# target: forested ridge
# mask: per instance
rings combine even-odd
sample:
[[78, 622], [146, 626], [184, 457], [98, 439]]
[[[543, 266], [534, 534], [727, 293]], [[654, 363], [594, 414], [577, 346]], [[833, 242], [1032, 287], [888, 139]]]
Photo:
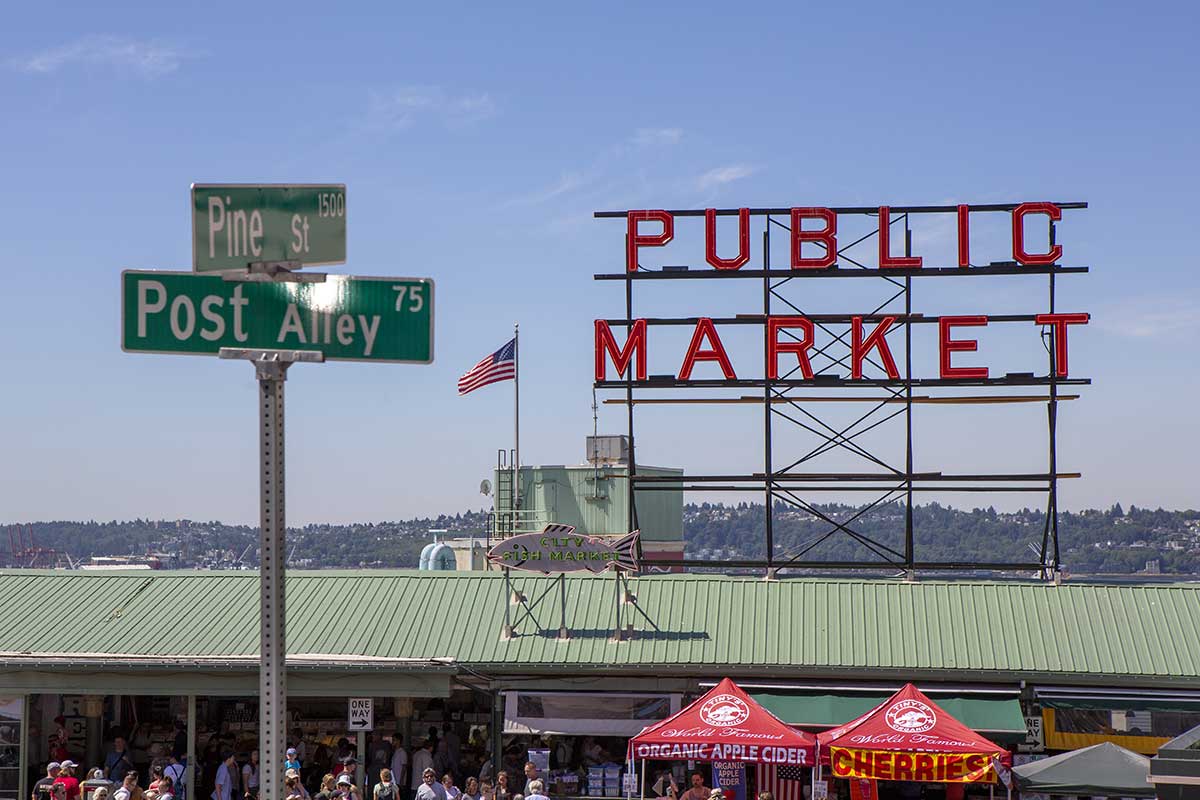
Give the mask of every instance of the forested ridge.
[[[128, 521], [65, 521], [21, 523], [22, 536], [18, 541], [13, 524], [5, 524], [10, 541], [0, 540], [2, 561], [10, 566], [69, 566], [95, 557], [159, 554], [165, 567], [247, 568], [256, 566], [257, 527], [210, 521], [137, 519]], [[1165, 574], [1200, 574], [1200, 511], [1153, 510], [1115, 504], [1110, 509], [1060, 513], [1059, 524], [1062, 561], [1069, 572], [1125, 574], [1158, 570]], [[483, 510], [400, 521], [338, 525], [324, 524], [288, 529], [289, 566], [309, 568], [416, 567], [421, 548], [440, 530], [447, 537], [484, 536], [488, 516]], [[916, 559], [923, 561], [1029, 562], [1036, 559], [1030, 548], [1040, 546], [1046, 521], [1043, 511], [999, 512], [992, 508], [959, 509], [933, 504], [914, 506], [913, 516]], [[822, 518], [778, 504], [773, 515], [777, 557], [789, 558], [809, 546], [804, 558], [814, 560], [854, 560], [871, 555], [865, 545], [835, 527], [834, 522], [896, 551], [903, 551], [904, 508], [897, 505], [868, 509], [835, 504], [813, 506]], [[688, 557], [719, 560], [763, 557], [764, 508], [754, 504], [727, 505], [704, 503], [684, 506], [684, 532]]]

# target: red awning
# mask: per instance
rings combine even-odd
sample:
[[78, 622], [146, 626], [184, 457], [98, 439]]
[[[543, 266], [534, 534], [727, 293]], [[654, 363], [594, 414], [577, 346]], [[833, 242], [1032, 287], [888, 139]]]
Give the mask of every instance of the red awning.
[[811, 766], [814, 762], [816, 739], [811, 735], [788, 726], [761, 706], [727, 677], [695, 702], [671, 717], [645, 729], [630, 741], [630, 755], [637, 759], [719, 761], [737, 761], [800, 766]]
[[818, 735], [823, 763], [827, 758], [835, 777], [958, 783], [996, 782], [996, 766], [1011, 764], [1011, 756], [1006, 750], [975, 732], [947, 713], [910, 683], [906, 685], [888, 700], [857, 719]]

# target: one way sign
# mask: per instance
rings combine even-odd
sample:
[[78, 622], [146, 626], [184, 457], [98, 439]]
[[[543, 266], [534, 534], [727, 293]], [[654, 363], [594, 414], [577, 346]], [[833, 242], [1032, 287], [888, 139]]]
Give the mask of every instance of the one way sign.
[[348, 731], [373, 731], [373, 698], [348, 698]]

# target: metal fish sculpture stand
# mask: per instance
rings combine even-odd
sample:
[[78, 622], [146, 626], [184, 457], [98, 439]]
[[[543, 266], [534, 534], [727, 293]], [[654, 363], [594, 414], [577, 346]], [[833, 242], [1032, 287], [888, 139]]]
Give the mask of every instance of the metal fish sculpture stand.
[[562, 572], [587, 571], [594, 573], [601, 573], [611, 569], [636, 572], [639, 568], [638, 555], [640, 531], [634, 531], [614, 541], [600, 537], [577, 534], [573, 525], [549, 524], [542, 532], [522, 534], [503, 540], [492, 547], [487, 554], [488, 561], [500, 567], [540, 572], [546, 574]]

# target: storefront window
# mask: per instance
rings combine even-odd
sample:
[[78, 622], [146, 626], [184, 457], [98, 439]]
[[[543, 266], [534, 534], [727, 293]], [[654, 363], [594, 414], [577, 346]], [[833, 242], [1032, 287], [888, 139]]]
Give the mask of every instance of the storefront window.
[[1055, 730], [1062, 733], [1099, 734], [1111, 734], [1115, 732], [1113, 724], [1113, 712], [1106, 710], [1064, 708], [1056, 709], [1055, 720]]
[[1187, 731], [1200, 725], [1200, 713], [1190, 712], [1152, 711], [1150, 715], [1151, 719], [1150, 734], [1157, 737], [1173, 738]]
[[1149, 710], [1123, 710], [1060, 708], [1055, 712], [1055, 728], [1057, 732], [1106, 735], [1146, 736], [1171, 738], [1200, 724], [1200, 712], [1188, 712]]
[[20, 780], [20, 744], [21, 726], [24, 710], [24, 698], [19, 696], [0, 696], [0, 800], [17, 800]]

